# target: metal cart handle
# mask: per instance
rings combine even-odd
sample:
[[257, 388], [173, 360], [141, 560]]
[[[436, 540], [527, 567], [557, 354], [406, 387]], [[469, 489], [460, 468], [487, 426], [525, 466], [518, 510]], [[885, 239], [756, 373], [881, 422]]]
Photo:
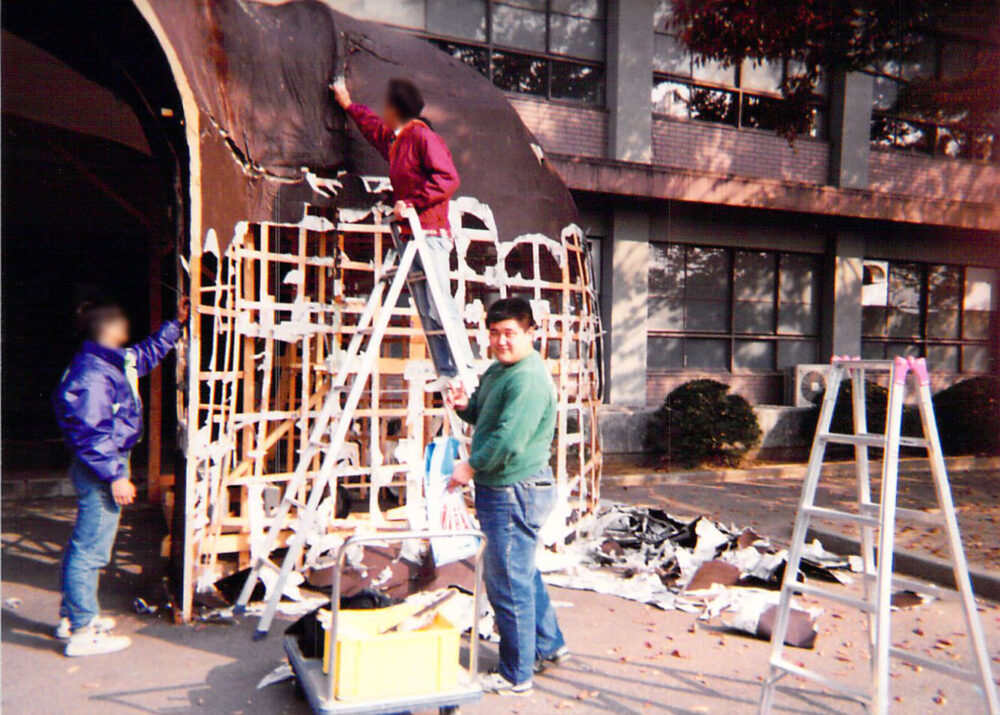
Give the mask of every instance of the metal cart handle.
[[475, 559], [473, 592], [474, 612], [470, 638], [469, 673], [470, 682], [474, 681], [478, 671], [478, 652], [479, 646], [478, 625], [481, 609], [481, 589], [483, 564], [482, 556], [486, 543], [486, 537], [481, 531], [473, 529], [464, 530], [408, 531], [382, 532], [378, 534], [351, 536], [341, 544], [334, 560], [334, 571], [331, 595], [331, 618], [329, 644], [331, 650], [327, 678], [328, 691], [327, 696], [330, 701], [335, 700], [336, 676], [336, 666], [335, 661], [342, 572], [347, 551], [353, 546], [387, 542], [402, 542], [412, 540], [427, 540], [441, 538], [475, 538], [478, 543]]

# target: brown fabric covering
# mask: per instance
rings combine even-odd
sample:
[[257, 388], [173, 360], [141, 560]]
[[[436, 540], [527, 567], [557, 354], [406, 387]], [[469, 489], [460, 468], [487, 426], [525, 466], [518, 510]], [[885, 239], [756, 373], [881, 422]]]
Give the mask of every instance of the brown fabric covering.
[[366, 175], [387, 175], [387, 166], [333, 103], [328, 84], [343, 72], [355, 100], [379, 108], [389, 77], [409, 77], [419, 86], [428, 105], [424, 113], [449, 145], [463, 182], [458, 195], [473, 196], [492, 206], [502, 241], [536, 231], [553, 237], [575, 218], [575, 207], [563, 182], [547, 164], [539, 163], [530, 145], [534, 140], [501, 92], [474, 70], [422, 40], [374, 23], [359, 21], [314, 0], [295, 0], [277, 5], [235, 0], [147, 0], [178, 56], [200, 111], [201, 176], [203, 232], [214, 228], [224, 250], [238, 221], [295, 220], [302, 216], [301, 201], [278, 200], [302, 175], [302, 167], [330, 176], [343, 169]]

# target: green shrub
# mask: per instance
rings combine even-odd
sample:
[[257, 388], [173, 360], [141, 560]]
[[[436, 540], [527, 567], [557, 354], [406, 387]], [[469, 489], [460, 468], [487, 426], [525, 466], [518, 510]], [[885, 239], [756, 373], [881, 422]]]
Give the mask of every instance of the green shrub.
[[961, 381], [937, 393], [933, 399], [937, 424], [943, 450], [947, 454], [1000, 454], [1000, 378], [993, 376], [982, 376]]
[[748, 402], [739, 395], [729, 394], [729, 386], [713, 380], [701, 379], [688, 382], [673, 390], [652, 416], [645, 437], [645, 447], [654, 454], [670, 456], [671, 461], [690, 466], [706, 463], [738, 466], [744, 455], [761, 441], [761, 432], [756, 416]]
[[[885, 428], [886, 414], [888, 399], [888, 389], [872, 382], [866, 382], [865, 388], [867, 428], [869, 433], [883, 433]], [[846, 377], [841, 383], [829, 431], [853, 434], [853, 390], [851, 381]], [[826, 396], [824, 391], [817, 399], [808, 419], [804, 420], [804, 427], [808, 441], [813, 439], [818, 421], [821, 405]]]

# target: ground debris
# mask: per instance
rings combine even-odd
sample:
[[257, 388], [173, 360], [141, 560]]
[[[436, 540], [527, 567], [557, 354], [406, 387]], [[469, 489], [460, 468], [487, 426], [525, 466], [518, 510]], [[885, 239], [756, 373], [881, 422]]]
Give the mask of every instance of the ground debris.
[[284, 662], [266, 675], [258, 682], [256, 689], [259, 690], [269, 686], [295, 677], [294, 671], [288, 663]]
[[[677, 518], [659, 509], [604, 502], [588, 529], [581, 528], [576, 539], [560, 552], [545, 552], [539, 555], [539, 566], [549, 584], [613, 595], [667, 609], [676, 609], [712, 618], [725, 611], [732, 618], [724, 625], [760, 637], [768, 637], [787, 560], [787, 551], [778, 548], [750, 527], [740, 528], [701, 516], [691, 520]], [[805, 546], [798, 578], [850, 583], [850, 560], [826, 550], [817, 539]], [[815, 619], [820, 611], [794, 608], [788, 644], [811, 648], [816, 638]], [[742, 592], [744, 597], [730, 596]]]

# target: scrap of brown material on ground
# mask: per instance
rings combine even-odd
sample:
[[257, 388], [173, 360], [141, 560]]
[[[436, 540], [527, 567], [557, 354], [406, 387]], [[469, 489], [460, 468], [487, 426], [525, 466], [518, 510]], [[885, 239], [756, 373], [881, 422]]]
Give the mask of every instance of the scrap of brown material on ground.
[[[629, 478], [625, 475], [606, 481], [603, 498], [659, 507], [679, 515], [692, 516], [703, 515], [727, 523], [752, 526], [760, 533], [781, 541], [789, 540], [801, 491], [804, 467], [794, 466], [784, 470], [781, 476], [759, 476], [753, 470], [725, 472], [705, 472], [656, 485], [626, 486]], [[952, 470], [949, 477], [967, 557], [972, 568], [1000, 570], [1000, 473], [996, 471]], [[948, 559], [947, 547], [940, 529], [924, 524], [900, 521], [897, 530], [897, 548]], [[899, 506], [916, 509], [936, 509], [937, 504], [929, 471], [915, 471], [905, 462], [899, 476]], [[819, 505], [845, 509], [856, 507], [856, 481], [854, 475], [841, 474], [838, 468], [833, 475], [821, 477], [817, 501]], [[856, 528], [842, 522], [816, 520], [815, 524], [826, 530], [857, 538]], [[879, 494], [878, 464], [873, 464], [873, 494]]]

